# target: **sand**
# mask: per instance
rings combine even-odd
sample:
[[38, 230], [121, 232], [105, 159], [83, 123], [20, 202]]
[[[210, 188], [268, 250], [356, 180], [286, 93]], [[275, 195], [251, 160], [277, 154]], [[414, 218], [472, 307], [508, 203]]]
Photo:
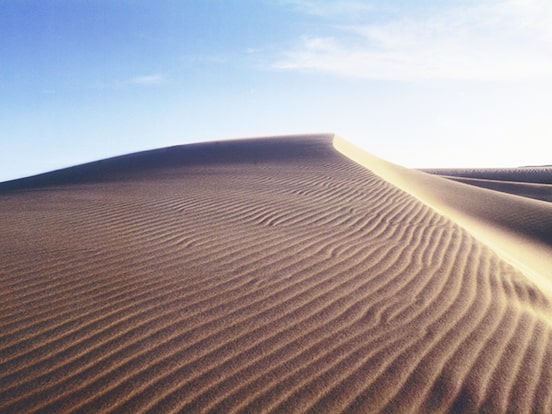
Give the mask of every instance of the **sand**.
[[331, 134], [217, 142], [180, 146], [119, 157], [0, 185], [0, 412], [329, 412], [552, 412], [552, 299], [551, 290], [552, 203], [494, 191], [399, 167], [362, 152]]

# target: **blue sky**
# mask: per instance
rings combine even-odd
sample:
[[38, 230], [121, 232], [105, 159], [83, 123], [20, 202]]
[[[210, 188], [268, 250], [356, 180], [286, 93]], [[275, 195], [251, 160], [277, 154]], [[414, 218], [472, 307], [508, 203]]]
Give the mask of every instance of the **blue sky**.
[[383, 158], [410, 167], [469, 166], [511, 166], [552, 163], [552, 24], [552, 3], [548, 0], [355, 1], [265, 0], [140, 1], [136, 0], [0, 0], [0, 181], [134, 151], [207, 140], [311, 132], [335, 132]]

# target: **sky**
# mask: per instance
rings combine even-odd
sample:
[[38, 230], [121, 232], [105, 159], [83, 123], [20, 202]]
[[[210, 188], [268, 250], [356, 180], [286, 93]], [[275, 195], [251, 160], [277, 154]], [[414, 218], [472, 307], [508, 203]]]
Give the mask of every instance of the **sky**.
[[343, 0], [339, 1], [287, 0], [0, 0], [0, 182], [130, 152], [188, 143], [234, 138], [322, 132], [334, 132], [383, 159], [408, 167], [504, 167], [552, 164], [552, 0]]

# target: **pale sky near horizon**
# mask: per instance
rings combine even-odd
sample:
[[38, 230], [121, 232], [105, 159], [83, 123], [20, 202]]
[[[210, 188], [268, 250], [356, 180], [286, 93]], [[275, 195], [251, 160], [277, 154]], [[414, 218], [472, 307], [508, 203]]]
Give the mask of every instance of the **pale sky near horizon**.
[[493, 167], [552, 164], [552, 0], [398, 0], [394, 1], [234, 0], [145, 1], [133, 0], [0, 0], [0, 181], [7, 180], [121, 154], [179, 144], [221, 139], [316, 132], [335, 132], [381, 158], [409, 167]]

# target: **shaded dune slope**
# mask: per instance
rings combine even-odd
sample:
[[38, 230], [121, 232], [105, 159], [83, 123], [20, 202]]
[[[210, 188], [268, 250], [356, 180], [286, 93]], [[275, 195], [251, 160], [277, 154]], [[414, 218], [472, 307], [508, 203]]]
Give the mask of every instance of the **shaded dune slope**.
[[548, 412], [552, 411], [552, 334], [550, 297], [532, 279], [508, 263], [450, 219], [335, 150], [332, 135], [238, 141], [177, 147], [122, 157], [0, 185], [0, 412], [93, 412], [113, 410], [120, 412], [448, 412]]
[[304, 142], [300, 146], [296, 139], [288, 137], [283, 137], [277, 140], [266, 139], [248, 140], [247, 145], [243, 146], [242, 140], [233, 140], [175, 146], [129, 154], [79, 165], [29, 177], [0, 183], [0, 191], [7, 192], [11, 190], [18, 191], [26, 188], [33, 189], [54, 186], [70, 185], [90, 183], [98, 183], [159, 179], [181, 178], [178, 172], [181, 168], [187, 168], [186, 172], [192, 172], [191, 167], [197, 167], [202, 168], [218, 164], [233, 165], [243, 165], [254, 164], [258, 162], [269, 162], [280, 161], [284, 163], [301, 162], [305, 157], [316, 156], [317, 150], [316, 142]]

